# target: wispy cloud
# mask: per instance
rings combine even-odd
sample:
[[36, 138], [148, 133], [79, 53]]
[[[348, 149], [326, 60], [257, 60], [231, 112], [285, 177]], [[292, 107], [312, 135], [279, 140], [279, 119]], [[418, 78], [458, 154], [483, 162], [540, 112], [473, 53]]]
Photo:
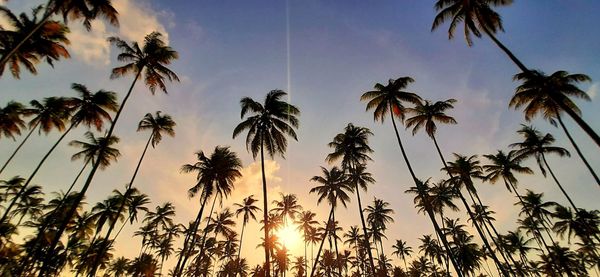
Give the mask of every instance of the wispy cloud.
[[598, 82], [595, 82], [588, 88], [587, 93], [590, 97], [590, 98], [595, 99], [598, 93], [598, 91], [600, 88], [600, 87]]

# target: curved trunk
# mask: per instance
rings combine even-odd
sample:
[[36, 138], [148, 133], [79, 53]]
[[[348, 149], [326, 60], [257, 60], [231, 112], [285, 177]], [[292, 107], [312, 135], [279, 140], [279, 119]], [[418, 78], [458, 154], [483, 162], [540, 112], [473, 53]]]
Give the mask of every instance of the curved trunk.
[[566, 112], [586, 133], [599, 147], [600, 145], [600, 137], [582, 118], [575, 112], [561, 101], [556, 101], [556, 103], [560, 106], [562, 110]]
[[145, 146], [141, 156], [138, 162], [133, 175], [126, 189], [126, 191], [123, 197], [123, 201], [121, 202], [117, 211], [117, 217], [114, 221], [110, 222], [109, 228], [105, 236], [107, 243], [103, 244], [93, 264], [90, 272], [90, 276], [94, 276], [100, 263], [103, 253], [108, 250], [110, 246], [116, 240], [116, 236], [111, 242], [110, 236], [118, 220], [118, 218], [125, 208], [127, 200], [130, 196], [132, 192], [133, 183], [138, 173], [141, 166], [143, 160], [153, 137], [153, 134], [151, 134]]
[[[484, 31], [500, 49], [505, 52], [505, 53], [518, 68], [524, 73], [529, 72], [529, 70], [512, 52], [498, 40], [495, 36], [487, 27], [483, 26], [483, 28], [482, 28]], [[480, 20], [478, 20], [482, 22], [484, 21]]]
[[567, 129], [560, 116], [558, 113], [557, 118], [561, 126], [568, 138], [571, 143], [575, 149], [578, 155], [581, 159], [595, 180], [597, 185], [600, 186], [600, 179], [590, 165], [587, 160], [584, 156], [576, 143]]
[[69, 132], [74, 128], [75, 124], [71, 123], [69, 127], [59, 138], [45, 155], [34, 170], [27, 180], [22, 186], [11, 202], [5, 210], [4, 214], [0, 220], [0, 223], [4, 223], [13, 206], [15, 205], [18, 200], [26, 190], [33, 179], [46, 160]]
[[20, 149], [25, 143], [31, 135], [36, 128], [40, 123], [39, 120], [35, 125], [31, 127], [31, 129], [28, 133], [27, 135], [17, 147], [10, 156], [7, 161], [3, 164], [2, 168], [0, 168], [0, 174], [1, 174], [14, 157]]
[[[466, 200], [461, 190], [457, 190], [457, 193], [463, 204], [478, 233], [489, 253], [496, 265], [502, 272], [506, 276], [510, 276], [502, 266], [492, 249], [484, 235], [479, 225], [476, 221], [475, 217]], [[449, 172], [447, 164], [439, 146], [435, 137], [436, 136], [431, 136], [439, 156], [448, 175], [453, 179], [453, 175]]]
[[264, 246], [265, 254], [265, 276], [270, 277], [270, 252], [268, 240], [269, 240], [269, 234], [268, 211], [268, 200], [266, 178], [264, 160], [264, 151], [263, 132], [261, 132], [260, 137], [260, 147], [261, 169], [262, 180], [263, 200], [263, 208], [264, 232], [265, 248]]
[[[457, 276], [462, 277], [463, 275], [457, 262], [455, 257], [452, 254], [451, 249], [437, 222], [430, 206], [426, 205], [425, 209], [433, 225], [436, 232], [440, 237], [446, 251], [449, 255], [454, 268], [456, 272]], [[419, 192], [421, 191], [420, 186], [420, 182], [416, 176], [409, 161], [400, 138], [398, 130], [392, 113], [393, 110], [390, 104], [390, 115], [393, 125], [395, 133], [401, 152], [406, 164], [410, 174]], [[419, 195], [424, 199], [423, 195]]]
[[200, 224], [204, 208], [206, 203], [208, 199], [208, 195], [204, 196], [198, 213], [195, 221], [193, 225], [192, 224], [192, 229], [185, 241], [176, 266], [174, 272], [174, 276], [180, 277], [183, 272], [183, 270], [188, 259], [191, 254], [189, 253], [194, 249], [194, 245], [196, 241], [198, 228]]
[[578, 209], [575, 204], [570, 197], [556, 177], [554, 173], [550, 167], [546, 159], [544, 154], [542, 152], [541, 156], [545, 166], [547, 168], [551, 175], [553, 179], [559, 188], [570, 204], [573, 208], [576, 213], [578, 210]]
[[[202, 260], [204, 253], [205, 248], [206, 238], [208, 234], [208, 227], [210, 224], [212, 217], [217, 198], [217, 195], [215, 195], [208, 218], [206, 226], [203, 231], [203, 236], [200, 241], [200, 249], [198, 254], [199, 260]], [[192, 251], [195, 243], [195, 239], [193, 239], [192, 242], [192, 248], [189, 250]], [[184, 259], [183, 263], [182, 264], [182, 270], [185, 266], [185, 263], [187, 259]]]
[[[48, 253], [39, 272], [38, 276], [43, 277], [48, 269], [51, 258], [54, 254], [54, 250], [66, 228], [69, 221], [63, 221], [51, 242]], [[83, 199], [87, 191], [100, 164], [99, 159], [93, 163], [93, 166], [87, 178], [85, 183], [74, 204], [68, 212], [66, 218], [70, 218], [74, 215], [79, 204]], [[130, 87], [128, 92], [122, 102], [108, 131], [106, 135], [107, 138], [111, 137], [114, 131], [114, 129], [126, 103], [130, 96], [136, 83], [140, 76], [144, 68], [142, 66], [137, 73]], [[106, 147], [102, 147], [99, 152], [99, 156], [103, 156], [106, 149]]]
[[[367, 249], [365, 249], [368, 255], [369, 259], [370, 267], [372, 276], [375, 276], [375, 271], [374, 260], [371, 251], [370, 241], [368, 240], [368, 236], [367, 229], [363, 212], [362, 204], [360, 196], [360, 189], [357, 184], [355, 184], [355, 188], [357, 197], [357, 201], [359, 209], [359, 213], [361, 221], [364, 238], [367, 245]], [[366, 274], [366, 269], [365, 272]]]
[[[325, 231], [321, 240], [321, 242], [318, 250], [317, 253], [316, 259], [314, 259], [314, 263], [312, 268], [311, 271], [310, 277], [314, 277], [315, 276], [315, 272], [318, 264], [321, 252], [326, 238], [327, 238], [328, 232], [328, 228], [325, 228]], [[333, 211], [333, 206], [328, 217], [328, 223], [330, 222], [332, 217]]]

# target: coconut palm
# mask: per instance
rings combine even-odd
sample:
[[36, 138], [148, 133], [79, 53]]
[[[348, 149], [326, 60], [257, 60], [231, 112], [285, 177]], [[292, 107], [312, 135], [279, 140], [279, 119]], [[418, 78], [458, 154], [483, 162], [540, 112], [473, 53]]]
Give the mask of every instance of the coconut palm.
[[235, 211], [235, 215], [237, 218], [240, 214], [244, 214], [243, 215], [242, 227], [240, 237], [240, 246], [238, 252], [237, 259], [239, 260], [240, 258], [244, 233], [246, 224], [252, 219], [252, 220], [256, 221], [256, 213], [261, 209], [254, 205], [258, 200], [254, 198], [254, 195], [250, 195], [242, 200], [242, 204], [236, 203], [233, 204], [237, 208]]
[[548, 133], [544, 135], [538, 130], [531, 126], [522, 125], [522, 128], [517, 131], [517, 133], [523, 136], [523, 141], [511, 144], [510, 145], [511, 148], [517, 148], [516, 156], [526, 159], [534, 157], [543, 175], [546, 176], [546, 168], [565, 197], [576, 211], [577, 207], [559, 181], [547, 162], [546, 157], [547, 154], [555, 154], [561, 157], [566, 156], [570, 156], [569, 152], [565, 149], [561, 147], [555, 146], [553, 144], [555, 140], [553, 136]]
[[541, 265], [542, 271], [545, 275], [550, 276], [562, 276], [563, 273], [569, 277], [582, 276], [588, 275], [584, 267], [583, 269], [574, 251], [569, 250], [569, 248], [563, 247], [557, 244], [556, 244], [551, 247], [551, 253], [541, 255]]
[[574, 235], [581, 240], [584, 244], [595, 245], [594, 238], [600, 242], [600, 212], [596, 210], [589, 211], [582, 209], [574, 213], [571, 209], [560, 205], [555, 205], [555, 212], [551, 215], [555, 220], [554, 226], [552, 228], [562, 238], [564, 238], [566, 234], [569, 244], [571, 239]]
[[[118, 26], [118, 21], [117, 17], [118, 13], [112, 5], [111, 0], [100, 1], [80, 0], [48, 0], [45, 6], [42, 16], [39, 20], [36, 18], [14, 38], [11, 44], [5, 46], [5, 50], [0, 61], [0, 68], [4, 68], [5, 64], [14, 59], [14, 56], [36, 45], [33, 43], [38, 41], [39, 37], [43, 37], [44, 32], [47, 28], [48, 23], [54, 23], [49, 19], [55, 15], [62, 15], [63, 19], [66, 25], [68, 18], [75, 19], [81, 19], [84, 26], [89, 30], [91, 29], [91, 22], [98, 17], [104, 17], [111, 25]], [[36, 14], [42, 10], [41, 5], [35, 13]], [[37, 46], [32, 49], [37, 49]]]
[[120, 257], [111, 262], [106, 272], [112, 276], [118, 277], [122, 277], [126, 276], [127, 271], [129, 267], [130, 262], [131, 261], [124, 257]]
[[576, 86], [578, 82], [591, 81], [590, 77], [584, 74], [570, 74], [565, 71], [558, 71], [549, 76], [540, 71], [532, 71], [526, 74], [523, 73], [515, 75], [514, 79], [522, 82], [510, 102], [510, 106], [516, 109], [524, 106], [525, 119], [529, 121], [539, 114], [556, 126], [555, 118], [557, 120], [578, 154], [594, 178], [597, 184], [600, 185], [600, 180], [597, 175], [583, 155], [579, 147], [572, 137], [565, 125], [560, 114], [563, 112], [569, 115], [594, 141], [600, 147], [600, 137], [581, 117], [581, 111], [571, 98], [577, 98], [589, 101], [591, 100], [587, 93]]
[[[9, 26], [5, 26], [5, 29], [0, 30], [0, 77], [7, 66], [14, 78], [20, 79], [21, 66], [33, 74], [37, 74], [36, 64], [44, 60], [53, 67], [53, 61], [71, 57], [65, 46], [70, 43], [66, 36], [69, 31], [67, 25], [57, 21], [49, 20], [41, 21], [39, 17], [42, 10], [42, 6], [38, 6], [33, 9], [31, 17], [24, 13], [22, 13], [18, 16], [14, 14], [3, 5], [0, 9], [0, 15], [7, 20]], [[21, 39], [29, 34], [30, 39]]]
[[[318, 194], [318, 198], [317, 203], [320, 204], [325, 198], [331, 207], [326, 226], [331, 222], [335, 222], [335, 210], [339, 202], [345, 207], [346, 207], [349, 200], [348, 192], [352, 192], [352, 188], [344, 171], [335, 166], [329, 170], [321, 166], [322, 176], [313, 176], [310, 180], [319, 184], [308, 192]], [[312, 267], [311, 277], [314, 276], [316, 266], [319, 262], [321, 251], [326, 237], [328, 236], [328, 228], [324, 231], [322, 239], [313, 268]], [[333, 235], [335, 239], [335, 244], [336, 252], [338, 252], [337, 245], [337, 240], [335, 232], [335, 228], [333, 228], [334, 233], [329, 235]]]
[[466, 41], [470, 47], [473, 43], [470, 35], [481, 37], [483, 31], [519, 68], [523, 72], [529, 71], [525, 65], [503, 44], [496, 38], [495, 34], [499, 31], [504, 31], [501, 18], [499, 14], [493, 10], [493, 7], [510, 5], [513, 0], [475, 0], [471, 1], [449, 0], [438, 0], [435, 4], [435, 9], [439, 12], [436, 16], [432, 25], [432, 31], [441, 25], [446, 21], [450, 21], [450, 26], [448, 31], [449, 39], [453, 38], [456, 27], [460, 24], [464, 24], [464, 33]]
[[[169, 115], [161, 115], [161, 111], [157, 111], [154, 115], [147, 113], [140, 122], [138, 126], [138, 131], [150, 130], [151, 133], [138, 162], [133, 175], [127, 186], [126, 192], [123, 198], [128, 200], [134, 190], [131, 190], [132, 186], [139, 171], [142, 162], [150, 144], [151, 144], [154, 149], [158, 143], [162, 140], [163, 133], [173, 137], [175, 134], [174, 128], [176, 124]], [[116, 221], [111, 223], [105, 237], [108, 240], [115, 226]], [[119, 208], [119, 214], [123, 211], [127, 201], [122, 201]], [[92, 274], [95, 273], [96, 268], [92, 268]]]
[[21, 194], [19, 199], [14, 209], [10, 212], [9, 218], [18, 218], [15, 228], [18, 228], [21, 224], [25, 216], [27, 216], [32, 219], [40, 217], [43, 213], [43, 204], [42, 206], [44, 200], [43, 196], [44, 194], [41, 186], [34, 185], [29, 187]]
[[543, 200], [543, 193], [536, 193], [528, 189], [521, 199], [521, 202], [518, 203], [521, 207], [520, 215], [525, 214], [531, 217], [541, 224], [546, 232], [552, 241], [552, 236], [549, 230], [552, 224], [550, 219], [554, 213], [550, 210], [555, 208], [558, 204], [552, 201], [547, 201], [547, 202]]
[[[388, 223], [394, 223], [394, 219], [389, 215], [395, 213], [389, 206], [390, 204], [380, 199], [375, 198], [373, 202], [373, 206], [368, 205], [364, 212], [367, 212], [367, 221], [369, 225], [372, 232], [376, 231], [379, 232], [384, 233], [387, 228]], [[377, 236], [373, 236], [374, 243], [379, 242], [381, 249], [381, 253], [384, 253], [381, 237]]]
[[396, 243], [391, 247], [395, 250], [392, 254], [397, 256], [403, 260], [405, 268], [404, 270], [408, 272], [408, 268], [406, 264], [406, 258], [411, 256], [413, 252], [412, 247], [407, 245], [406, 241], [400, 240], [396, 240]]
[[[128, 62], [132, 62], [124, 66], [113, 69], [111, 77], [116, 78], [123, 76], [130, 73], [134, 73], [135, 77], [126, 96], [124, 97], [108, 131], [106, 136], [111, 137], [117, 122], [124, 107], [138, 79], [143, 75], [146, 83], [152, 93], [154, 93], [157, 87], [166, 92], [165, 79], [178, 81], [179, 80], [176, 74], [166, 67], [174, 60], [178, 58], [178, 54], [162, 40], [162, 35], [157, 32], [153, 32], [145, 37], [144, 44], [141, 48], [136, 41], [131, 46], [124, 41], [115, 37], [110, 38], [109, 41], [115, 44], [123, 52], [118, 56], [118, 60]], [[96, 162], [93, 165], [80, 194], [81, 200], [87, 191], [100, 164]], [[61, 226], [58, 231], [51, 244], [51, 248], [55, 248], [66, 226]], [[48, 264], [47, 260], [44, 267], [41, 270], [43, 274]], [[67, 214], [74, 214], [73, 210]]]
[[[297, 224], [297, 230], [302, 232], [303, 237], [304, 241], [304, 259], [303, 259], [305, 263], [304, 268], [305, 268], [303, 277], [308, 274], [307, 270], [308, 268], [307, 245], [310, 243], [312, 247], [311, 235], [315, 232], [315, 228], [318, 223], [315, 219], [317, 214], [307, 210], [301, 212], [297, 215], [295, 223]], [[311, 253], [312, 255], [312, 250]]]
[[[192, 165], [189, 164], [182, 167], [182, 172], [198, 172], [196, 185], [189, 190], [189, 195], [192, 197], [202, 190], [200, 198], [201, 204], [198, 214], [189, 237], [184, 241], [184, 245], [180, 254], [180, 258], [174, 271], [174, 276], [181, 276], [186, 263], [192, 251], [196, 244], [198, 229], [204, 208], [208, 199], [214, 194], [213, 208], [218, 196], [228, 196], [232, 191], [234, 181], [241, 177], [240, 171], [242, 167], [241, 160], [237, 157], [236, 153], [231, 151], [229, 147], [217, 146], [214, 151], [210, 156], [206, 156], [202, 151], [197, 152], [198, 162]], [[200, 257], [202, 257], [204, 240], [200, 241], [201, 249]], [[212, 215], [212, 207], [210, 213]]]
[[[252, 154], [255, 160], [260, 151], [261, 166], [263, 189], [263, 219], [265, 226], [268, 225], [268, 200], [264, 159], [264, 152], [265, 148], [271, 158], [278, 154], [283, 157], [287, 147], [287, 140], [286, 135], [291, 137], [297, 141], [297, 136], [294, 129], [299, 128], [299, 121], [297, 117], [301, 112], [298, 108], [280, 99], [288, 94], [281, 90], [272, 90], [266, 96], [263, 104], [257, 102], [251, 98], [245, 97], [240, 100], [242, 122], [236, 126], [233, 132], [233, 139], [247, 130], [246, 143], [246, 147]], [[270, 267], [269, 250], [265, 248], [265, 269], [266, 276], [270, 276]], [[264, 228], [264, 238], [270, 237], [268, 228]], [[247, 114], [248, 118], [244, 119]]]
[[360, 247], [358, 246], [362, 243], [363, 237], [360, 230], [358, 226], [350, 226], [350, 227], [347, 231], [342, 237], [346, 238], [343, 243], [348, 245], [350, 248], [355, 250], [355, 255], [356, 259], [360, 261], [359, 265], [357, 267], [357, 271], [360, 276], [361, 274], [361, 268], [364, 268], [364, 262], [361, 258], [359, 253]]
[[30, 122], [30, 126], [40, 126], [40, 132], [44, 131], [47, 135], [52, 129], [56, 129], [60, 131], [65, 131], [56, 143], [51, 148], [47, 154], [43, 158], [25, 182], [21, 188], [21, 190], [13, 200], [7, 207], [3, 215], [0, 219], [0, 223], [3, 223], [22, 192], [24, 192], [43, 163], [50, 154], [71, 128], [66, 131], [65, 130], [65, 124], [71, 114], [70, 106], [66, 98], [60, 97], [49, 97], [44, 99], [42, 103], [35, 100], [31, 101], [31, 104], [36, 115]]
[[24, 122], [23, 117], [30, 115], [27, 108], [22, 104], [18, 102], [14, 101], [9, 101], [6, 106], [0, 109], [0, 138], [3, 136], [7, 138], [11, 138], [15, 142], [15, 136], [21, 136], [21, 130], [26, 127], [25, 120]]
[[[344, 129], [344, 132], [337, 134], [332, 141], [327, 145], [333, 149], [333, 153], [328, 154], [326, 160], [331, 163], [341, 159], [341, 164], [343, 168], [349, 176], [351, 185], [356, 193], [359, 211], [364, 237], [368, 237], [366, 223], [363, 212], [362, 203], [360, 196], [360, 188], [366, 191], [369, 185], [374, 183], [375, 181], [371, 174], [367, 172], [365, 163], [371, 159], [369, 154], [373, 152], [368, 142], [368, 138], [374, 134], [368, 128], [356, 126], [350, 122]], [[371, 270], [375, 269], [369, 240], [364, 240], [368, 245], [367, 250]]]
[[[365, 92], [361, 97], [361, 101], [367, 101], [366, 111], [373, 110], [374, 120], [384, 122], [386, 116], [389, 113], [398, 143], [403, 157], [413, 181], [418, 188], [422, 183], [417, 177], [411, 165], [401, 140], [395, 120], [397, 118], [403, 121], [408, 111], [406, 109], [403, 102], [417, 104], [421, 102], [421, 98], [417, 94], [404, 90], [409, 84], [415, 82], [412, 78], [407, 76], [389, 80], [388, 85], [384, 85], [377, 83], [374, 87], [375, 90]], [[435, 218], [432, 210], [426, 205], [426, 211], [435, 229], [442, 241], [447, 252], [449, 253], [450, 247], [446, 239], [441, 234], [441, 230]], [[458, 268], [456, 261], [451, 257], [454, 268], [459, 276], [462, 276]], [[424, 191], [422, 188], [417, 191]]]
[[298, 197], [294, 194], [286, 194], [280, 193], [281, 200], [275, 200], [271, 203], [275, 206], [271, 211], [276, 213], [282, 217], [285, 223], [287, 223], [287, 218], [294, 220], [297, 214], [299, 214], [302, 209], [302, 205], [298, 204]]

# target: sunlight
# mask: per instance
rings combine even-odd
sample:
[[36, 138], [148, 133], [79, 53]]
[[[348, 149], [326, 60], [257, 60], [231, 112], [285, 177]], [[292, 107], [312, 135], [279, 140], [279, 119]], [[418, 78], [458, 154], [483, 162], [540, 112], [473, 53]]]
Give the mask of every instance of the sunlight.
[[276, 234], [280, 243], [288, 249], [295, 249], [299, 244], [300, 246], [301, 242], [302, 238], [300, 233], [296, 230], [296, 226], [292, 224], [285, 226], [277, 231]]

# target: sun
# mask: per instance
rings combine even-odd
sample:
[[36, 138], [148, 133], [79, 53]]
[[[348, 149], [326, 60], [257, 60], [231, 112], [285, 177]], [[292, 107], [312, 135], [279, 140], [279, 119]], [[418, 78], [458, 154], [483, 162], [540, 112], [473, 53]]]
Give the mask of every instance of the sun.
[[279, 243], [280, 243], [288, 249], [293, 249], [300, 245], [302, 240], [301, 235], [296, 228], [296, 226], [292, 224], [288, 224], [278, 230], [276, 233]]

